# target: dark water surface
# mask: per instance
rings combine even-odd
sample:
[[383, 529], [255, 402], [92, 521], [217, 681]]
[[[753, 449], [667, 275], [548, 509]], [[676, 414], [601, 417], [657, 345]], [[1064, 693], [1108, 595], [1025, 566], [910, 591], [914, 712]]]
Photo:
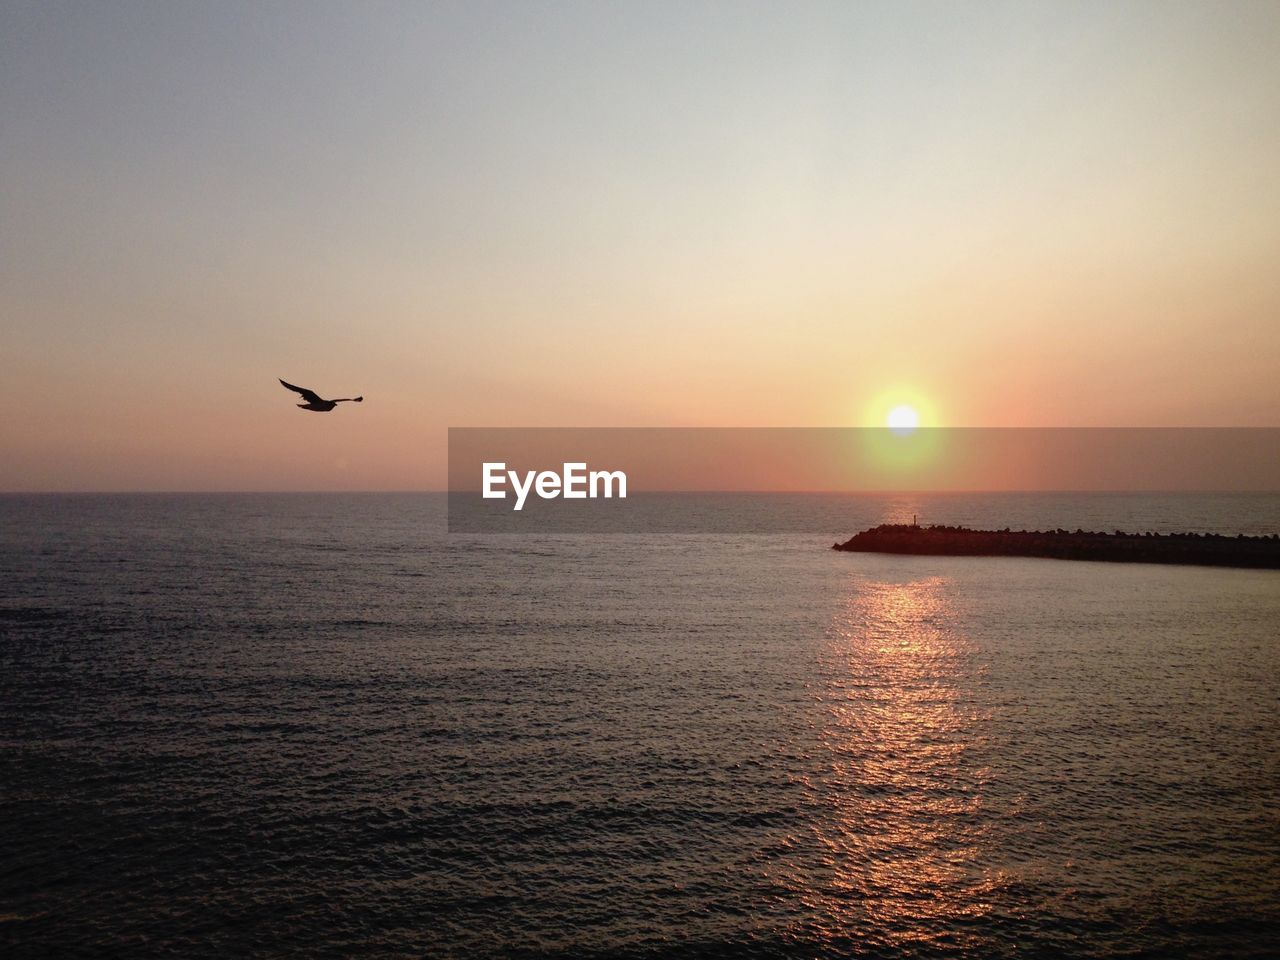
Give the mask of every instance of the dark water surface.
[[917, 509], [942, 522], [1000, 525], [1019, 510], [1033, 525], [1276, 532], [1280, 498], [858, 498], [840, 528], [803, 536], [446, 537], [443, 497], [426, 495], [0, 497], [0, 951], [7, 956], [1163, 956], [1271, 956], [1280, 926], [1280, 572], [1000, 559], [835, 554], [830, 541]]

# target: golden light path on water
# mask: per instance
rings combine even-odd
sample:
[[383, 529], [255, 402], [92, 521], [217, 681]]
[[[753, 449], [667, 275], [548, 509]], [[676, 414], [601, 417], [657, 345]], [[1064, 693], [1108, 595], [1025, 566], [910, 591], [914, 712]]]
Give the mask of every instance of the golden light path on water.
[[991, 896], [1003, 879], [982, 867], [989, 829], [983, 816], [984, 789], [991, 774], [982, 761], [987, 717], [973, 691], [983, 680], [983, 666], [971, 641], [954, 626], [958, 599], [943, 576], [886, 581], [852, 576], [847, 600], [832, 625], [826, 663], [828, 720], [822, 736], [830, 755], [830, 777], [823, 786], [831, 813], [817, 830], [826, 854], [823, 875], [812, 879], [807, 896], [818, 926], [807, 933], [830, 945], [853, 941], [870, 948], [982, 947], [979, 936], [966, 933], [966, 924], [991, 912]]

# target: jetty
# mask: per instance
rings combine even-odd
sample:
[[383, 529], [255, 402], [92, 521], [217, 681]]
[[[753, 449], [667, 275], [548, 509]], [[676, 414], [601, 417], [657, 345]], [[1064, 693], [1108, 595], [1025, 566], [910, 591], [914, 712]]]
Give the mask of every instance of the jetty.
[[1280, 569], [1280, 536], [1232, 536], [1210, 533], [1143, 533], [1070, 531], [1062, 529], [1042, 531], [980, 530], [948, 525], [881, 524], [832, 547], [839, 551], [941, 556], [1010, 556], [1095, 561], [1175, 564]]

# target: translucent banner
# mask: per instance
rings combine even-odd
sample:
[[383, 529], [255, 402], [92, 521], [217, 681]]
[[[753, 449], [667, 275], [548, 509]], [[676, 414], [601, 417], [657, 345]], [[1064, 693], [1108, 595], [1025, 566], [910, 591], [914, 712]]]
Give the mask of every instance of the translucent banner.
[[[1219, 528], [1232, 523], [1254, 532], [1273, 532], [1271, 518], [1280, 490], [1280, 428], [1147, 429], [846, 428], [451, 428], [449, 432], [449, 530], [470, 533], [748, 533], [840, 531], [849, 527], [849, 512], [875, 502], [905, 523], [910, 502], [927, 503], [930, 522], [961, 522], [968, 516], [994, 522], [1008, 519], [975, 504], [1001, 502], [1007, 515], [1034, 493], [1041, 504], [1027, 515], [1043, 524], [1124, 516], [1151, 529], [1198, 521]], [[1208, 510], [1206, 496], [1219, 505]], [[1057, 507], [1043, 509], [1056, 496]]]

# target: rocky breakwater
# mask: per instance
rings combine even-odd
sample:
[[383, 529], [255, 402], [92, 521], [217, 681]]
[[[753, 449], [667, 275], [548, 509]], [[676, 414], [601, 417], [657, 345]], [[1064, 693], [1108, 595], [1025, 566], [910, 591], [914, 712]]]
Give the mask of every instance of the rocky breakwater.
[[864, 531], [832, 548], [841, 551], [944, 556], [1012, 556], [1097, 561], [1179, 564], [1280, 569], [1280, 536], [1257, 536], [1185, 533], [1166, 534], [1054, 530], [1040, 531], [981, 530], [941, 525], [885, 524]]

